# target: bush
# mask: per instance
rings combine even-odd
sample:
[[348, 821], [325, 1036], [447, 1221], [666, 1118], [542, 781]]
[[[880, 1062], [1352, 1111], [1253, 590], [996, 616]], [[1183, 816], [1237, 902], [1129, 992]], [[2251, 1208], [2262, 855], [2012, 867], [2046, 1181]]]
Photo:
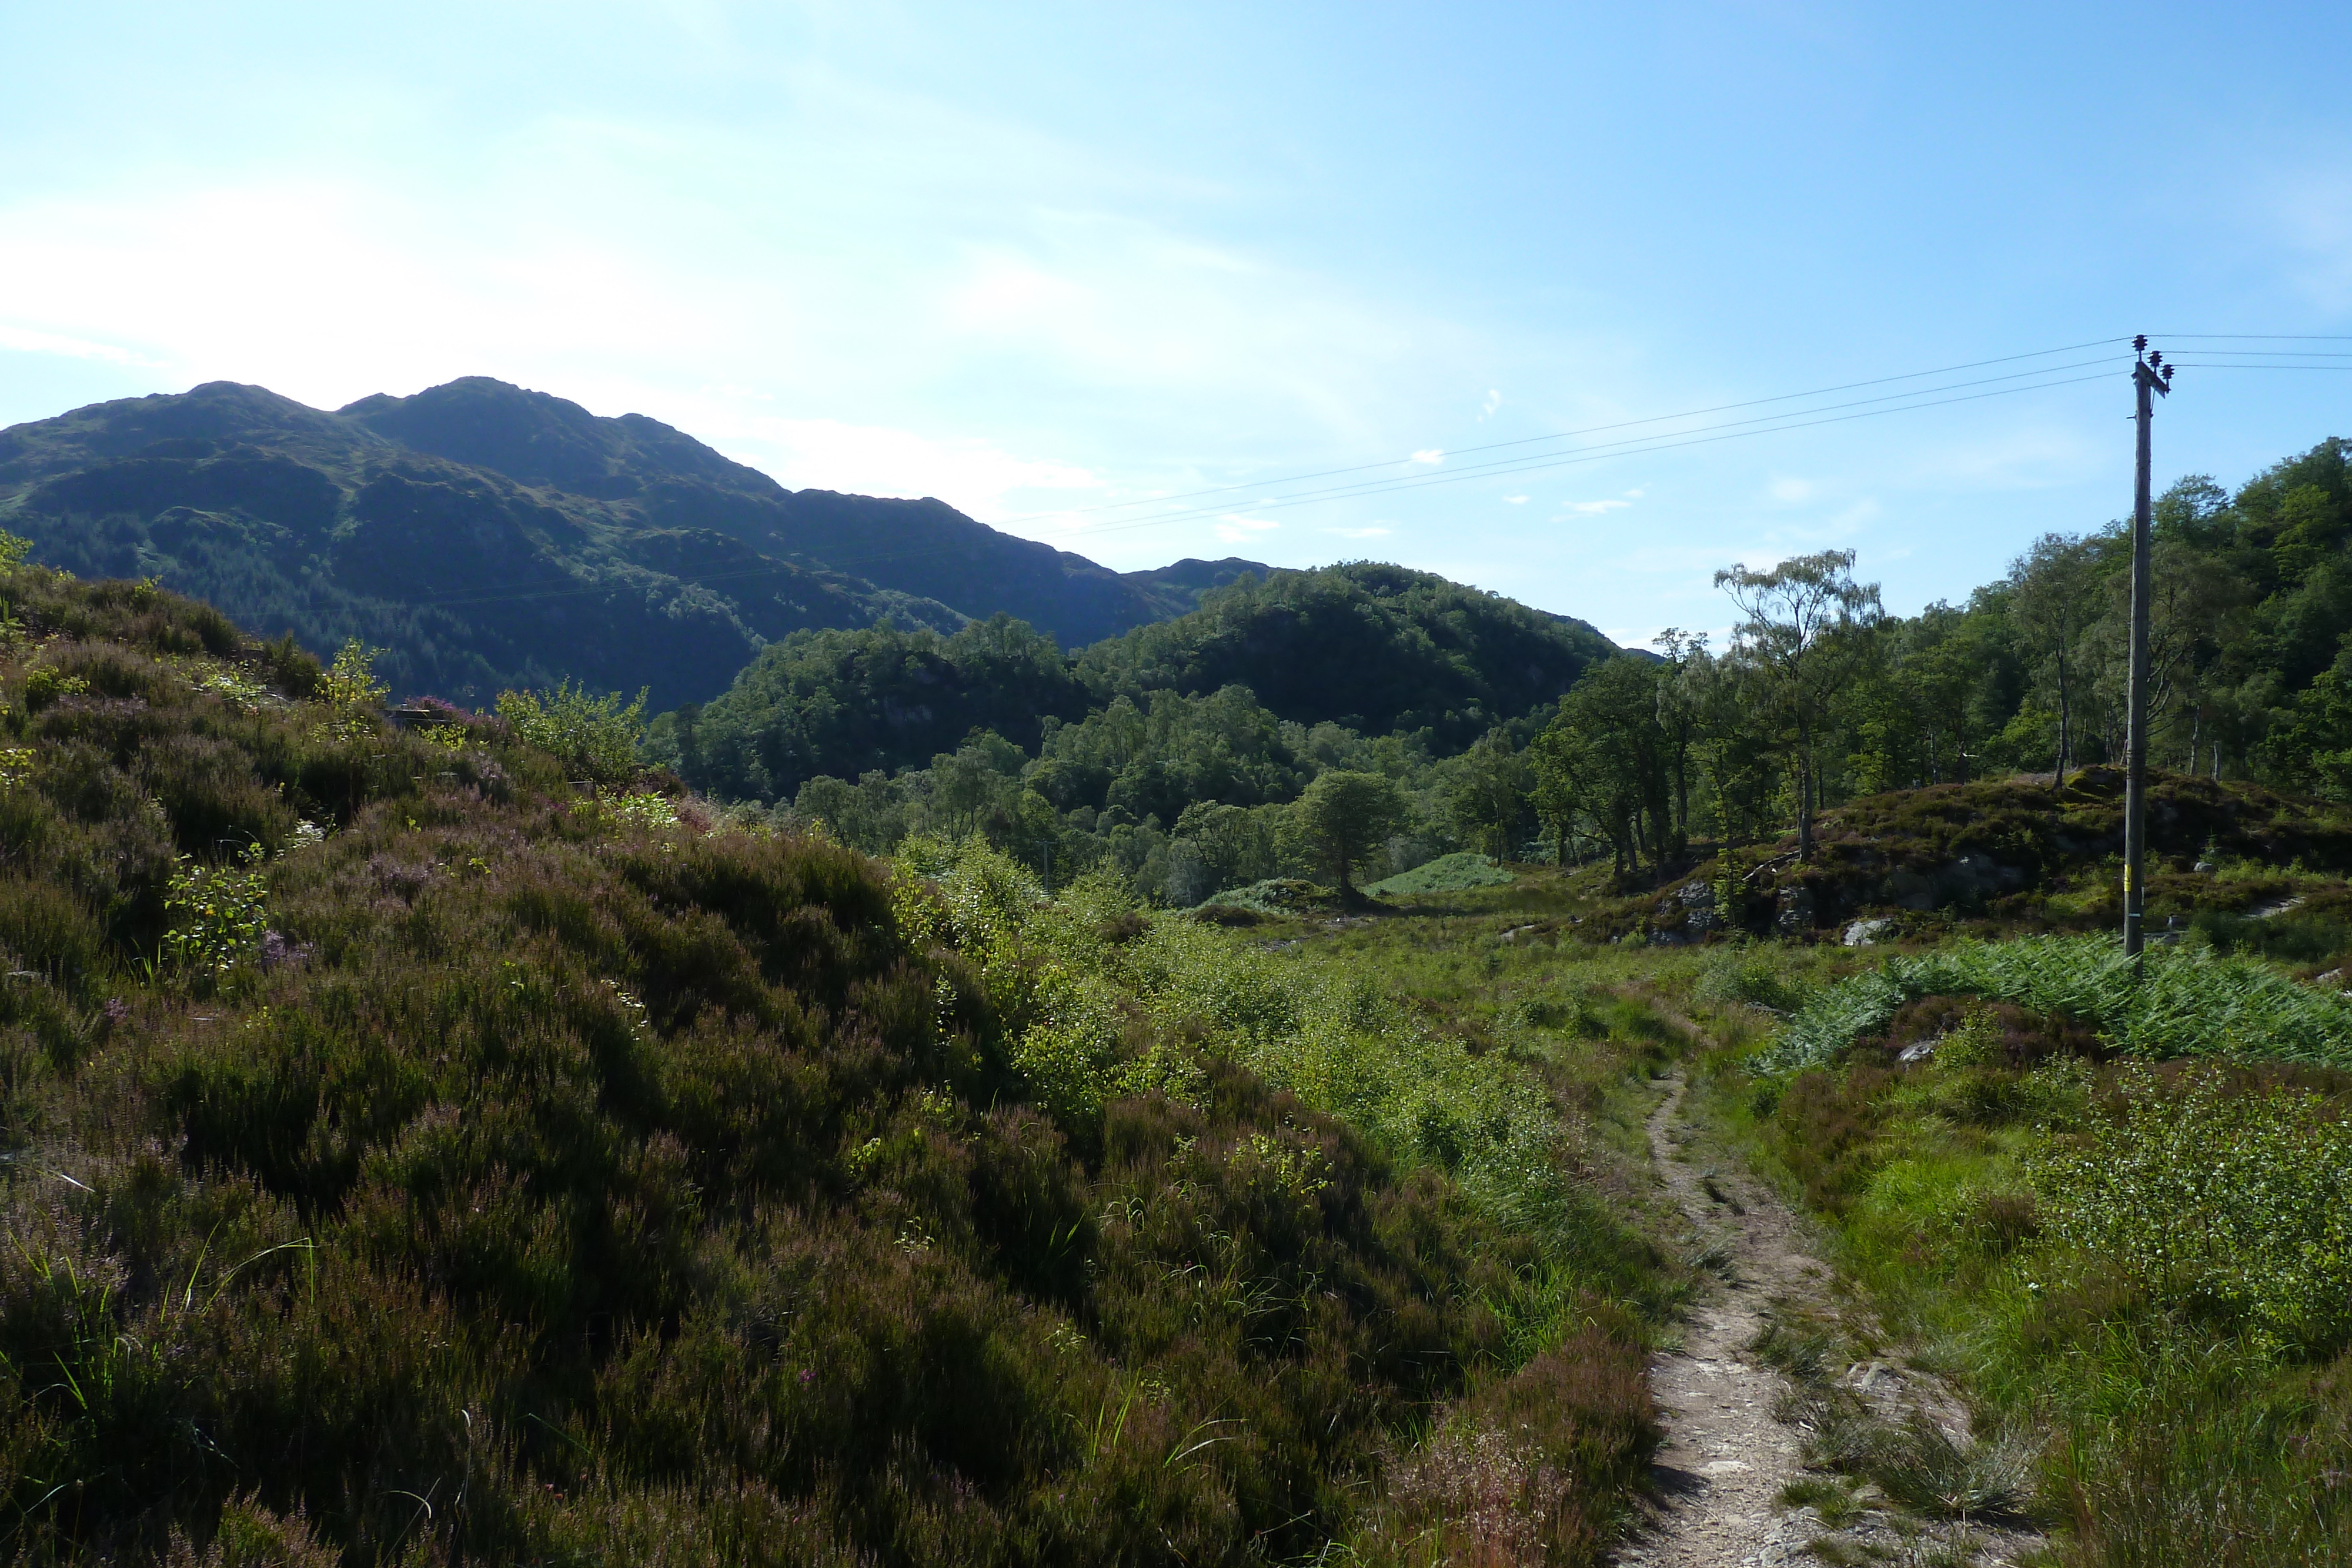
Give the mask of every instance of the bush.
[[638, 768], [638, 747], [644, 737], [646, 691], [625, 706], [617, 693], [594, 697], [566, 681], [549, 692], [510, 691], [500, 694], [496, 709], [521, 741], [549, 753], [584, 778], [604, 784], [623, 782], [634, 777]]
[[2194, 1071], [2176, 1095], [2142, 1082], [2120, 1121], [2102, 1124], [2046, 1157], [2039, 1171], [2049, 1232], [2118, 1270], [2159, 1302], [2251, 1326], [2284, 1343], [2325, 1353], [2352, 1342], [2352, 1132], [2337, 1108], [2314, 1094], [2282, 1090], [2239, 1094], [2216, 1071]]
[[257, 843], [248, 847], [235, 867], [205, 868], [183, 859], [164, 899], [164, 909], [173, 921], [163, 940], [163, 954], [167, 967], [193, 984], [209, 988], [258, 952], [267, 925], [268, 881], [264, 852]]

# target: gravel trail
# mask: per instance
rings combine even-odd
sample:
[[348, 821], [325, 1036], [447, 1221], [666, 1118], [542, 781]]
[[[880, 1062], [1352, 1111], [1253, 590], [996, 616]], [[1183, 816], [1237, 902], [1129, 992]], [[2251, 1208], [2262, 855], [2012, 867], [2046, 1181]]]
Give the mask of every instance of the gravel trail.
[[1801, 1470], [1800, 1435], [1771, 1414], [1786, 1381], [1745, 1349], [1763, 1326], [1764, 1304], [1772, 1298], [1801, 1300], [1816, 1295], [1829, 1270], [1802, 1248], [1793, 1221], [1780, 1199], [1736, 1170], [1707, 1167], [1685, 1156], [1691, 1130], [1681, 1116], [1685, 1083], [1679, 1072], [1646, 1125], [1654, 1169], [1724, 1278], [1690, 1313], [1683, 1349], [1652, 1362], [1653, 1385], [1665, 1416], [1668, 1439], [1654, 1460], [1663, 1509], [1652, 1528], [1619, 1553], [1622, 1568], [1765, 1568], [1813, 1561], [1801, 1546], [1820, 1527], [1811, 1517], [1781, 1514], [1776, 1496]]

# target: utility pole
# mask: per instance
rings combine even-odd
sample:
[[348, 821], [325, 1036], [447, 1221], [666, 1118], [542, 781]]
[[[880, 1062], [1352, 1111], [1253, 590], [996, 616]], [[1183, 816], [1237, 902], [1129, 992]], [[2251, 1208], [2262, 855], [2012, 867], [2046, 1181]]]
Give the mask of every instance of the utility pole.
[[2151, 429], [2154, 395], [2168, 395], [2173, 368], [2162, 364], [2161, 353], [2148, 354], [2145, 334], [2134, 339], [2137, 454], [2132, 550], [2125, 846], [2123, 941], [2125, 956], [2137, 958], [2143, 949], [2148, 679], [2151, 582]]

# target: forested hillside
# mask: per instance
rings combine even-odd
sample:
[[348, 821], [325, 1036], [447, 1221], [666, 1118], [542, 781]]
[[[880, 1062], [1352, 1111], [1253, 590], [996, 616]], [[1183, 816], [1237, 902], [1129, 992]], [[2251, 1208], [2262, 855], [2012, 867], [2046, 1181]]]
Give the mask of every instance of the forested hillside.
[[408, 398], [370, 397], [333, 413], [311, 409], [258, 388], [212, 382], [182, 395], [121, 400], [0, 432], [0, 521], [33, 540], [37, 558], [84, 574], [153, 578], [324, 655], [352, 636], [383, 650], [383, 668], [402, 692], [486, 704], [502, 688], [573, 680], [604, 690], [650, 688], [656, 708], [715, 695], [763, 644], [803, 628], [892, 625], [951, 632], [968, 620], [1012, 612], [1073, 647], [1194, 606], [1201, 592], [1254, 568], [1248, 561], [1190, 561], [1127, 576], [976, 523], [936, 500], [904, 501], [786, 489], [667, 425], [637, 414], [600, 419], [565, 400], [470, 377]]
[[1370, 770], [1421, 799], [1389, 861], [1414, 862], [1457, 841], [1448, 791], [1460, 765], [1446, 762], [1499, 725], [1528, 723], [1613, 648], [1589, 626], [1405, 568], [1362, 563], [1247, 578], [1203, 595], [1200, 611], [1064, 657], [1028, 627], [1003, 619], [943, 638], [887, 630], [803, 633], [765, 650], [722, 698], [657, 720], [647, 753], [716, 796], [793, 807], [858, 846], [883, 852], [910, 831], [984, 831], [1041, 869], [1117, 864], [1149, 895], [1190, 901], [1224, 886], [1314, 867], [1311, 852], [1277, 847], [1280, 810], [1325, 770]]
[[[877, 852], [912, 831], [980, 831], [1041, 869], [1116, 865], [1148, 896], [1183, 903], [1272, 876], [1324, 877], [1329, 862], [1292, 821], [1291, 804], [1326, 772], [1378, 776], [1394, 794], [1368, 874], [1399, 873], [1448, 852], [1606, 860], [1638, 877], [1691, 863], [1695, 845], [1765, 842], [1791, 829], [1810, 862], [1815, 816], [1839, 803], [1895, 789], [2074, 769], [2120, 755], [2128, 549], [2122, 525], [2037, 540], [2001, 580], [1910, 617], [1888, 615], [1851, 554], [1834, 552], [1717, 574], [1737, 627], [1727, 646], [1674, 631], [1652, 652], [1615, 653], [1589, 628], [1395, 567], [1360, 565], [1243, 580], [1205, 596], [1201, 610], [1056, 659], [1045, 642], [1008, 622], [942, 638], [884, 632], [820, 632], [768, 649], [720, 699], [658, 723], [653, 754], [715, 794], [786, 807]], [[2352, 499], [2345, 443], [2331, 439], [2228, 492], [2203, 476], [2173, 485], [2157, 506], [2152, 758], [2166, 770], [2352, 799]]]
[[[1679, 634], [1663, 640], [1664, 663], [1614, 660], [1589, 673], [1528, 756], [1521, 826], [1538, 824], [1569, 854], [1591, 844], [1625, 866], [1675, 860], [1694, 839], [1757, 840], [1795, 824], [1808, 851], [1810, 818], [1825, 806], [1880, 791], [2029, 771], [2053, 772], [2121, 757], [2128, 607], [2129, 538], [2121, 524], [2036, 541], [2002, 580], [1907, 618], [1882, 613], [1875, 587], [1856, 580], [1850, 552], [1798, 558], [1767, 571], [1727, 570], [1717, 576], [1743, 617], [1727, 649]], [[2156, 506], [2151, 643], [2151, 764], [2181, 774], [2255, 779], [2284, 789], [2348, 798], [2352, 773], [2352, 485], [2344, 441], [2331, 439], [2255, 476], [2232, 494], [2201, 475], [2174, 484]]]

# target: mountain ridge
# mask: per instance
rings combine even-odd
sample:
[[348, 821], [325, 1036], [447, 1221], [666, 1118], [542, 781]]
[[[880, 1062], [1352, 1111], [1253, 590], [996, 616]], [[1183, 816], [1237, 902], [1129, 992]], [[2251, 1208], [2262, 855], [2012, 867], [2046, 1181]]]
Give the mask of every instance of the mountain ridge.
[[[0, 431], [0, 523], [31, 538], [40, 557], [86, 576], [153, 577], [325, 653], [350, 636], [384, 648], [384, 672], [410, 689], [485, 702], [503, 686], [574, 679], [617, 690], [649, 685], [657, 706], [716, 695], [765, 644], [797, 630], [894, 624], [944, 632], [997, 612], [1013, 612], [1073, 647], [1191, 608], [1203, 590], [1265, 567], [1231, 558], [1126, 575], [971, 520], [944, 504], [794, 491], [644, 414], [603, 419], [565, 400], [479, 377], [401, 399], [379, 395], [324, 412], [257, 386], [227, 382], [92, 405]], [[854, 555], [864, 570], [844, 570], [825, 559]], [[964, 604], [919, 591], [948, 586]]]

